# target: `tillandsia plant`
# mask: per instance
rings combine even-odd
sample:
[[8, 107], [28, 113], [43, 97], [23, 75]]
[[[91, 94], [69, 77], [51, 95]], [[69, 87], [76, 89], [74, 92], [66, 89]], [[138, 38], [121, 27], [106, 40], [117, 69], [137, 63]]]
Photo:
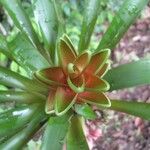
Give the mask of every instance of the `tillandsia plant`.
[[8, 89], [0, 91], [0, 103], [11, 107], [0, 114], [0, 150], [21, 150], [39, 129], [45, 128], [41, 148], [43, 150], [60, 150], [64, 148], [68, 150], [89, 150], [83, 130], [83, 119], [96, 119], [96, 115], [92, 106], [94, 106], [102, 110], [107, 109], [116, 110], [140, 117], [144, 119], [150, 120], [150, 104], [142, 102], [133, 102], [111, 99], [111, 97], [108, 98], [104, 92], [116, 90], [150, 83], [150, 59], [144, 59], [117, 67], [110, 69], [110, 62], [109, 57], [111, 52], [124, 34], [137, 17], [149, 0], [125, 0], [106, 32], [99, 43], [97, 48], [93, 51], [90, 50], [89, 44], [100, 10], [101, 0], [89, 0], [85, 1], [85, 8], [78, 47], [71, 42], [70, 38], [67, 36], [59, 1], [55, 0], [31, 0], [31, 6], [33, 15], [29, 16], [19, 0], [0, 0], [0, 2], [12, 19], [17, 28], [17, 32], [14, 37], [10, 39], [9, 36], [0, 35], [0, 52], [2, 53], [22, 67], [26, 72], [26, 77], [5, 67], [0, 66], [0, 84]]

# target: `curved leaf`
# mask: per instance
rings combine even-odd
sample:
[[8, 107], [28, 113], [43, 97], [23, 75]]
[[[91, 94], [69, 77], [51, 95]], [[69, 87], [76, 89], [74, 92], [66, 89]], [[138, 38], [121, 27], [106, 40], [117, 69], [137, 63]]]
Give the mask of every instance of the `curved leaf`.
[[64, 146], [64, 142], [68, 129], [69, 125], [69, 121], [70, 115], [68, 114], [66, 114], [60, 117], [51, 117], [49, 120], [44, 134], [42, 146], [41, 150], [62, 150], [63, 144]]
[[77, 94], [73, 92], [67, 92], [67, 89], [60, 87], [58, 87], [56, 91], [54, 99], [55, 103], [54, 107], [56, 115], [59, 116], [63, 115], [68, 111], [69, 111], [74, 104], [77, 98]]
[[82, 105], [78, 104], [75, 104], [74, 108], [76, 113], [86, 118], [87, 119], [91, 119], [92, 120], [96, 119], [97, 116], [96, 115], [92, 109], [92, 107], [87, 104], [80, 104]]
[[42, 109], [39, 109], [37, 114], [36, 114], [32, 116], [33, 118], [31, 122], [21, 131], [19, 132], [8, 140], [2, 144], [0, 145], [0, 149], [3, 150], [18, 150], [22, 149], [22, 148], [30, 139], [41, 127], [45, 122], [45, 119], [47, 119], [46, 115], [45, 117], [45, 112], [42, 110], [44, 110], [42, 106]]
[[0, 83], [3, 85], [11, 87], [23, 89], [32, 92], [30, 91], [41, 92], [43, 94], [48, 92], [48, 88], [45, 85], [41, 84], [34, 80], [29, 79], [20, 75], [19, 74], [5, 68], [0, 66]]
[[34, 15], [36, 19], [37, 23], [39, 26], [41, 30], [42, 36], [44, 40], [44, 43], [46, 47], [49, 51], [51, 58], [53, 61], [54, 63], [55, 55], [55, 50], [56, 42], [58, 31], [58, 22], [55, 5], [55, 0], [32, 0], [32, 3], [34, 7]]
[[7, 42], [4, 36], [0, 34], [0, 52], [1, 52], [7, 56], [7, 57], [11, 58], [11, 54], [8, 48]]
[[144, 59], [142, 60], [136, 61], [131, 63], [119, 66], [120, 67], [113, 68], [110, 70], [108, 72], [104, 77], [104, 78], [110, 85], [110, 91], [115, 90], [121, 89], [123, 88], [127, 88], [140, 85], [149, 84], [150, 84], [150, 60], [146, 59]]
[[67, 150], [87, 150], [89, 149], [88, 146], [85, 136], [83, 132], [83, 130], [81, 122], [81, 118], [80, 118], [77, 116], [73, 116], [71, 119], [71, 124], [69, 128], [69, 130], [67, 136]]
[[22, 103], [20, 104], [24, 103], [27, 104], [34, 103], [38, 103], [45, 102], [46, 98], [46, 97], [42, 95], [37, 93], [35, 94], [36, 93], [31, 93], [23, 91], [18, 91], [9, 90], [5, 91], [0, 91], [0, 103], [11, 102]]
[[39, 41], [37, 37], [36, 33], [35, 33], [29, 18], [25, 12], [25, 11], [22, 6], [20, 0], [0, 0], [0, 2], [4, 7], [5, 8], [12, 19], [14, 23], [17, 27], [18, 28], [25, 34], [27, 39], [36, 47], [43, 56], [48, 59], [46, 51], [42, 48], [42, 46]]
[[111, 100], [111, 107], [107, 108], [109, 109], [118, 111], [130, 114], [136, 116], [140, 117], [146, 120], [149, 120], [150, 122], [150, 103], [138, 102], [132, 102], [117, 100]]
[[80, 93], [78, 97], [78, 99], [84, 101], [85, 103], [89, 103], [89, 104], [97, 106], [110, 107], [111, 105], [111, 103], [109, 99], [104, 93], [100, 92], [89, 92], [85, 91], [87, 92]]
[[80, 39], [79, 43], [78, 50], [80, 53], [87, 49], [89, 45], [91, 37], [92, 34], [97, 20], [97, 18], [99, 14], [100, 9], [100, 5], [101, 1], [99, 0], [88, 0], [86, 5], [85, 10], [82, 26], [82, 30], [81, 32]]
[[50, 65], [47, 61], [36, 49], [28, 40], [27, 41], [23, 34], [19, 33], [11, 42], [9, 42], [8, 46], [12, 56], [16, 62], [22, 66], [22, 67], [26, 69], [27, 73], [28, 72], [31, 76], [33, 72], [50, 66]]
[[108, 48], [113, 49], [123, 36], [130, 26], [135, 20], [139, 15], [141, 11], [144, 7], [149, 1], [150, 0], [125, 0], [125, 1], [122, 5], [118, 12], [114, 18], [111, 24], [102, 38], [96, 50], [96, 51], [100, 51], [101, 49]]
[[39, 105], [30, 105], [32, 106], [27, 106], [14, 109], [7, 111], [1, 114], [0, 115], [0, 143], [5, 140], [6, 140], [11, 136], [12, 136], [25, 127], [28, 122], [32, 119], [34, 113], [35, 114], [37, 112]]

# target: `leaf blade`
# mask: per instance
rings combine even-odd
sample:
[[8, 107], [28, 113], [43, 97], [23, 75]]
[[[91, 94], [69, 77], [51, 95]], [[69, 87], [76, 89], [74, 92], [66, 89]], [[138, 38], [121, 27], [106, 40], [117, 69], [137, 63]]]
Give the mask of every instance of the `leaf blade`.
[[40, 28], [42, 34], [43, 40], [44, 38], [44, 43], [46, 47], [49, 51], [52, 60], [53, 59], [55, 58], [55, 45], [57, 37], [58, 31], [58, 21], [55, 4], [55, 0], [52, 1], [48, 0], [40, 1], [42, 0], [32, 0], [32, 5], [34, 5], [35, 6], [33, 12], [34, 10], [34, 15], [36, 19], [36, 21]]
[[45, 122], [42, 122], [48, 118], [45, 116], [45, 112], [43, 110], [45, 109], [41, 108], [43, 109], [39, 109], [37, 114], [34, 115], [33, 119], [28, 125], [28, 126], [21, 131], [19, 132], [8, 140], [2, 144], [0, 145], [0, 149], [3, 150], [7, 150], [12, 149], [16, 150], [17, 149], [19, 150], [20, 149], [30, 140], [31, 136], [33, 136], [40, 128], [43, 124]]
[[39, 105], [32, 105], [30, 106], [29, 106], [17, 108], [10, 110], [7, 111], [2, 113], [1, 115], [0, 113], [0, 143], [5, 140], [12, 136], [25, 127], [26, 125], [32, 118], [32, 117], [36, 112], [38, 108], [37, 106]]
[[9, 58], [11, 58], [11, 54], [8, 49], [8, 45], [5, 37], [1, 34], [0, 35], [0, 52], [7, 56]]
[[20, 75], [19, 74], [5, 68], [0, 66], [0, 83], [3, 85], [10, 87], [18, 88], [29, 91], [29, 92], [33, 91], [37, 92], [44, 93], [46, 94], [48, 91], [47, 87], [45, 85], [41, 84], [38, 82], [34, 80], [32, 80]]
[[60, 117], [52, 117], [49, 119], [47, 127], [44, 134], [42, 146], [41, 150], [47, 150], [51, 149], [60, 150], [62, 149], [64, 143], [63, 142], [64, 139], [66, 135], [69, 125], [69, 119], [70, 115], [67, 114], [66, 116], [66, 114]]
[[10, 0], [12, 1], [6, 0], [0, 0], [0, 2], [4, 7], [7, 11], [8, 13], [11, 17], [14, 23], [20, 31], [24, 32], [23, 33], [26, 37], [43, 56], [48, 60], [48, 57], [46, 52], [45, 49], [43, 49], [34, 30], [30, 21], [30, 20], [22, 6], [20, 0]]
[[95, 113], [92, 109], [92, 107], [87, 104], [80, 104], [82, 105], [78, 104], [75, 104], [74, 108], [76, 113], [84, 117], [84, 118], [93, 120], [97, 118], [95, 117], [97, 117]]
[[8, 47], [11, 53], [12, 58], [21, 66], [26, 69], [27, 72], [31, 74], [30, 75], [34, 72], [32, 71], [37, 71], [37, 70], [45, 68], [50, 66], [50, 65], [47, 61], [36, 49], [28, 40], [27, 41], [23, 34], [20, 33], [16, 35], [16, 36], [13, 40], [8, 43]]
[[150, 120], [150, 105], [149, 103], [139, 102], [132, 102], [117, 100], [111, 100], [111, 107], [107, 109], [109, 109], [122, 112], [127, 113], [131, 115], [137, 116], [142, 118], [146, 120]]
[[41, 104], [41, 102], [45, 102], [46, 98], [46, 97], [40, 94], [36, 93], [30, 93], [32, 92], [28, 93], [30, 92], [20, 91], [9, 90], [5, 91], [0, 91], [0, 103], [13, 102], [15, 102], [21, 104], [28, 104], [40, 102]]
[[149, 79], [150, 73], [150, 60], [148, 59], [144, 59], [137, 61], [127, 64], [119, 66], [120, 67], [113, 68], [107, 72], [107, 73], [104, 77], [104, 78], [110, 85], [110, 91], [126, 88], [127, 88], [140, 85], [149, 84], [150, 84], [150, 77]]
[[80, 53], [87, 49], [89, 45], [91, 37], [92, 34], [97, 20], [98, 14], [99, 16], [100, 6], [100, 2], [102, 1], [98, 0], [90, 0], [88, 1], [87, 2], [87, 6], [85, 8], [85, 12], [82, 25], [82, 29], [81, 33], [80, 38], [78, 49], [78, 50]]
[[135, 20], [140, 13], [141, 11], [148, 2], [150, 0], [126, 0], [122, 5], [119, 10], [115, 17], [114, 18], [111, 24], [105, 33], [100, 42], [96, 50], [96, 51], [100, 51], [101, 49], [108, 48], [113, 49], [123, 36], [130, 26]]
[[71, 124], [69, 128], [69, 130], [67, 136], [67, 150], [86, 150], [90, 149], [88, 147], [88, 145], [86, 141], [85, 136], [83, 132], [83, 129], [81, 123], [81, 118], [80, 118], [77, 116], [73, 116], [71, 119]]

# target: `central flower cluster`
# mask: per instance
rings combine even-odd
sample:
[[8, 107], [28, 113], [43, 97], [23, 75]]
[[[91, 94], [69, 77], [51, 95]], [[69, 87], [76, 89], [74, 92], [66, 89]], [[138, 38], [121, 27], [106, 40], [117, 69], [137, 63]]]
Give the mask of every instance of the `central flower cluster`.
[[76, 103], [85, 104], [85, 103], [103, 106], [108, 107], [110, 107], [110, 103], [109, 99], [105, 96], [103, 92], [108, 90], [109, 88], [109, 84], [103, 79], [102, 78], [107, 71], [109, 67], [109, 62], [107, 61], [109, 57], [110, 53], [110, 49], [101, 50], [100, 52], [93, 54], [89, 51], [85, 51], [85, 52], [79, 55], [77, 53], [72, 43], [69, 38], [65, 35], [60, 39], [59, 50], [59, 59], [60, 65], [57, 67], [52, 67], [41, 70], [35, 73], [35, 77], [39, 80], [46, 84], [50, 85], [50, 90], [47, 102], [46, 103], [46, 113], [54, 113], [57, 115], [61, 115], [65, 113], [67, 111]]

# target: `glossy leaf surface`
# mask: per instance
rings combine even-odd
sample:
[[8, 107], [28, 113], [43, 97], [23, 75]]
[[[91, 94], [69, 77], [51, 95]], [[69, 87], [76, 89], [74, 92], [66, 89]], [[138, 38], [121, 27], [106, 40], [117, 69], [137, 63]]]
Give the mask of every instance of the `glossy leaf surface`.
[[1, 114], [0, 115], [0, 143], [1, 141], [2, 140], [7, 139], [9, 137], [13, 135], [25, 127], [28, 122], [32, 119], [32, 117], [37, 110], [39, 106], [37, 105], [31, 105], [31, 106], [16, 108], [17, 109], [8, 110], [8, 111]]
[[11, 58], [11, 54], [8, 48], [8, 45], [6, 39], [3, 35], [0, 34], [0, 52], [1, 52], [7, 56], [9, 58]]
[[26, 40], [24, 36], [22, 35], [24, 34], [17, 34], [15, 38], [10, 42], [9, 43], [9, 49], [11, 53], [12, 56], [16, 62], [24, 68], [25, 68], [29, 75], [32, 75], [33, 72], [37, 70], [45, 68], [50, 66], [50, 65], [47, 61], [36, 49], [28, 40]]
[[41, 150], [62, 150], [62, 148], [64, 144], [66, 135], [68, 130], [69, 124], [69, 119], [70, 115], [66, 114], [60, 117], [50, 117], [50, 119], [49, 120], [44, 134], [42, 146]]
[[20, 30], [21, 31], [25, 34], [26, 38], [38, 49], [43, 56], [48, 59], [46, 51], [43, 49], [37, 37], [36, 33], [35, 33], [29, 18], [26, 13], [20, 1], [21, 0], [0, 0], [0, 2], [4, 7], [7, 11], [9, 15], [10, 15], [14, 23]]
[[145, 59], [137, 61], [131, 63], [119, 66], [120, 67], [113, 68], [107, 72], [107, 73], [104, 77], [104, 78], [110, 85], [110, 91], [115, 90], [126, 88], [127, 88], [140, 85], [149, 84], [150, 82], [150, 60], [148, 59]]
[[98, 16], [100, 11], [100, 5], [101, 1], [99, 0], [89, 0], [85, 2], [87, 2], [87, 3], [85, 7], [84, 18], [83, 17], [82, 29], [80, 37], [79, 45], [78, 49], [80, 53], [88, 48], [90, 42], [91, 36], [93, 32], [97, 19]]
[[18, 91], [8, 90], [6, 91], [0, 91], [0, 103], [11, 102], [21, 103], [21, 104], [23, 103], [27, 104], [34, 103], [45, 102], [46, 98], [45, 96], [35, 93], [37, 94], [34, 93], [31, 93], [23, 91]]
[[118, 12], [114, 18], [111, 24], [102, 38], [98, 46], [96, 51], [100, 51], [101, 49], [108, 48], [113, 49], [123, 36], [126, 32], [130, 26], [135, 20], [139, 15], [141, 11], [146, 5], [149, 1], [150, 0], [125, 0], [121, 7], [120, 8]]
[[136, 116], [143, 118], [143, 119], [148, 120], [150, 121], [150, 103], [138, 102], [132, 102], [117, 100], [111, 100], [111, 107], [109, 109], [118, 111], [130, 114]]
[[89, 104], [85, 104], [79, 105], [81, 104], [76, 104], [74, 107], [76, 113], [86, 118], [87, 119], [92, 119], [90, 120], [96, 119], [96, 115], [92, 109], [91, 106], [87, 105]]
[[69, 130], [67, 136], [67, 142], [66, 147], [67, 145], [67, 150], [87, 150], [89, 149], [88, 147], [88, 143], [87, 145], [86, 139], [84, 135], [81, 121], [81, 118], [77, 116], [73, 116], [71, 119], [71, 124], [69, 128]]
[[32, 121], [28, 123], [28, 127], [27, 125], [23, 130], [19, 132], [4, 143], [0, 145], [0, 149], [3, 150], [18, 150], [22, 149], [22, 148], [30, 139], [40, 128], [43, 124], [45, 119], [47, 119], [46, 115], [45, 117], [45, 112], [43, 110], [43, 106], [42, 109], [39, 109], [37, 114], [33, 115], [33, 117]]
[[35, 81], [22, 76], [17, 73], [14, 72], [3, 67], [0, 67], [0, 82], [1, 84], [6, 86], [18, 88], [23, 89], [28, 91], [32, 90], [30, 91], [42, 92], [42, 94], [47, 93], [48, 91], [48, 89], [43, 85]]
[[37, 41], [36, 37], [37, 38], [35, 34], [32, 26], [30, 21], [23, 8], [19, 0], [2, 0], [0, 1], [5, 8], [8, 12], [9, 14], [12, 18], [16, 26], [27, 35], [30, 40], [32, 40], [32, 42], [37, 42]]
[[51, 58], [53, 61], [54, 63], [55, 54], [55, 50], [56, 42], [58, 31], [58, 22], [56, 8], [55, 4], [56, 6], [55, 0], [32, 0], [32, 2], [34, 9], [34, 15], [38, 25], [39, 25], [42, 35], [44, 43], [50, 54]]

